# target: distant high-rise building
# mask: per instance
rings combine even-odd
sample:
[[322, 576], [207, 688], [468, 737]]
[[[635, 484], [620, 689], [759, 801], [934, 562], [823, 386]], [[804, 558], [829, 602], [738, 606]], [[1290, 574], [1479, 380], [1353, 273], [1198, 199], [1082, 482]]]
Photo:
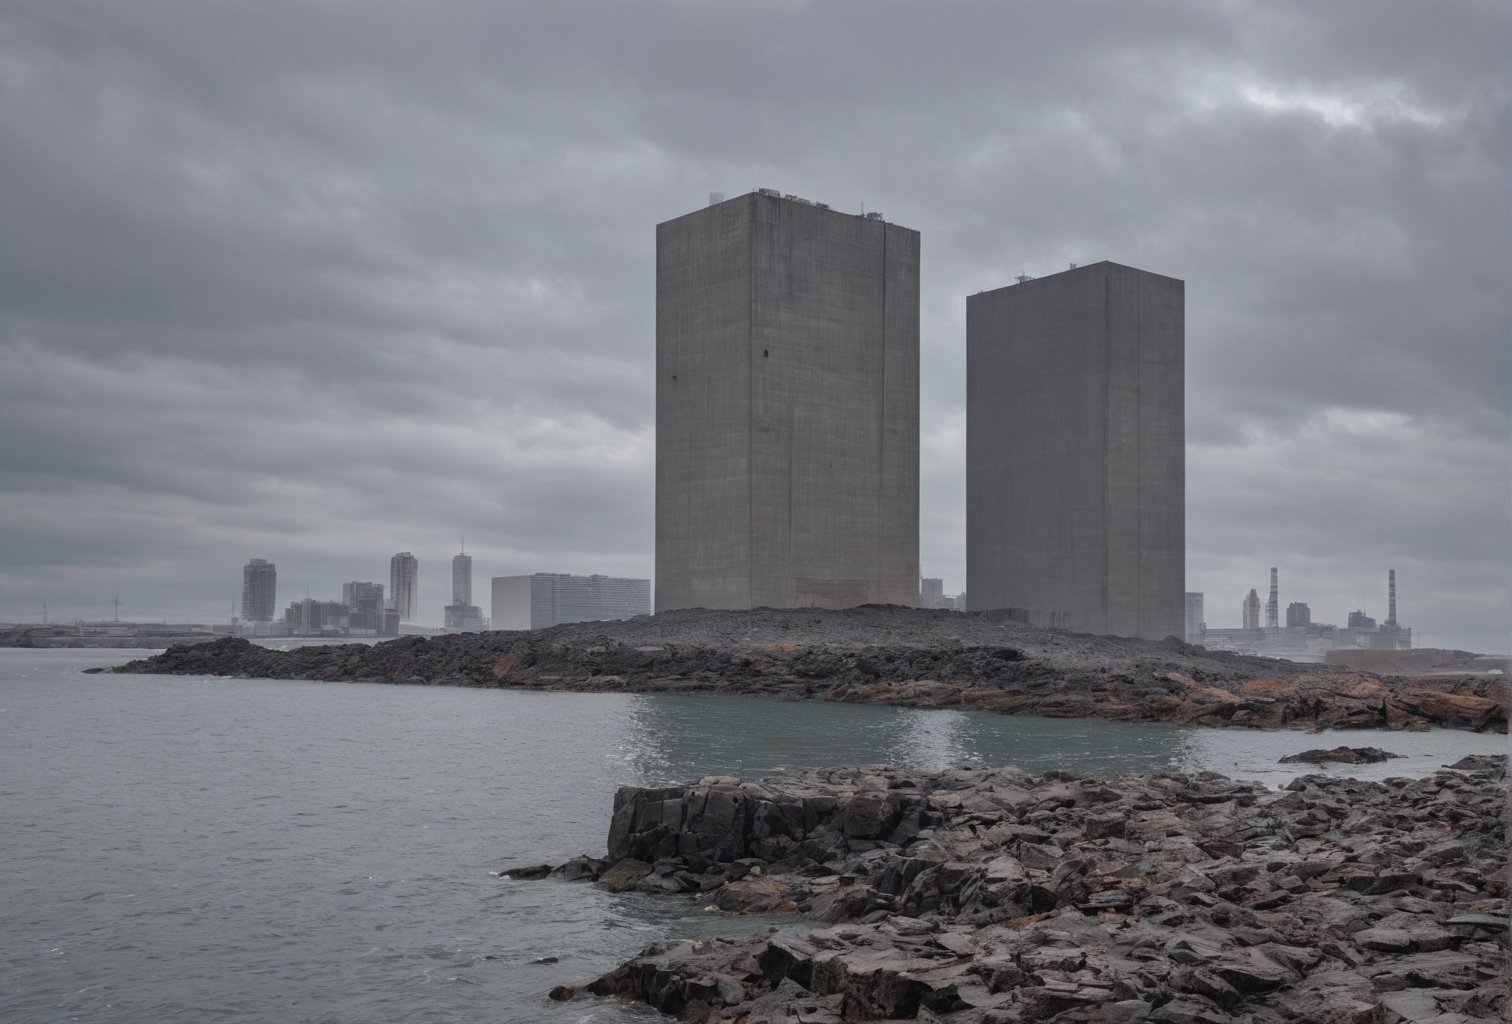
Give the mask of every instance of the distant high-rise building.
[[342, 601], [350, 607], [357, 608], [366, 604], [376, 603], [378, 607], [382, 607], [384, 596], [384, 584], [375, 582], [351, 581], [342, 584]]
[[350, 627], [353, 632], [383, 635], [387, 633], [383, 613], [385, 609], [384, 594], [384, 585], [376, 582], [354, 581], [342, 584], [342, 600], [350, 609]]
[[1271, 628], [1279, 628], [1279, 604], [1278, 571], [1276, 567], [1270, 567], [1270, 582], [1269, 595], [1266, 605], [1266, 627]]
[[656, 247], [656, 608], [850, 607], [866, 603], [917, 604], [919, 572], [919, 234], [874, 214], [852, 215], [764, 188], [657, 225]]
[[413, 622], [415, 614], [418, 609], [418, 592], [417, 585], [418, 563], [416, 557], [408, 551], [395, 554], [391, 559], [390, 600], [391, 607], [398, 611], [401, 622]]
[[341, 602], [315, 600], [308, 597], [289, 604], [285, 614], [285, 622], [290, 631], [297, 635], [322, 634], [339, 634], [349, 630], [350, 608]]
[[946, 607], [943, 589], [943, 580], [938, 578], [922, 578], [920, 582], [920, 592], [918, 604], [920, 608], [937, 609]]
[[485, 629], [485, 623], [479, 607], [470, 605], [449, 605], [444, 608], [443, 621], [445, 628], [462, 631], [479, 631]]
[[242, 619], [254, 622], [268, 622], [273, 620], [276, 606], [276, 565], [261, 558], [253, 558], [244, 567], [244, 584], [242, 598]]
[[1349, 629], [1374, 630], [1377, 626], [1376, 620], [1372, 617], [1368, 616], [1363, 609], [1349, 612], [1347, 621]]
[[1185, 643], [1198, 644], [1202, 642], [1204, 627], [1204, 595], [1200, 592], [1184, 592], [1184, 620], [1183, 635]]
[[1252, 588], [1243, 603], [1243, 629], [1260, 629], [1260, 607], [1261, 603], [1256, 590]]
[[452, 606], [469, 606], [472, 602], [472, 557], [462, 552], [453, 557], [452, 564]]
[[492, 578], [491, 628], [498, 630], [540, 629], [564, 623], [627, 618], [651, 613], [650, 580], [611, 577], [599, 575], [584, 576], [564, 574], [536, 573], [536, 574]]
[[1303, 602], [1292, 602], [1287, 605], [1286, 616], [1286, 624], [1287, 628], [1305, 627], [1311, 624], [1310, 608], [1308, 604]]
[[972, 610], [1004, 609], [1032, 623], [1084, 632], [1159, 639], [1183, 633], [1184, 557], [1184, 282], [1106, 261], [969, 296], [967, 302], [967, 570]]

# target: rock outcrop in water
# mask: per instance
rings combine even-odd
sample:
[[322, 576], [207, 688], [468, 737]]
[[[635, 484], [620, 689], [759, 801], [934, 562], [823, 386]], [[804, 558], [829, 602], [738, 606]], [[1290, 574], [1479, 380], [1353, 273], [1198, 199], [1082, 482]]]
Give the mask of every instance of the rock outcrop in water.
[[1501, 678], [1395, 679], [1212, 651], [1172, 641], [1155, 642], [1042, 629], [994, 615], [872, 606], [842, 611], [680, 611], [622, 621], [580, 623], [532, 632], [491, 632], [275, 651], [236, 638], [165, 652], [112, 671], [343, 681], [364, 681], [600, 692], [715, 693], [985, 710], [1003, 713], [1274, 728], [1420, 728], [1435, 726], [1506, 731], [1507, 687]]
[[1375, 747], [1358, 747], [1340, 746], [1330, 749], [1312, 749], [1295, 754], [1281, 757], [1278, 763], [1285, 764], [1323, 764], [1328, 763], [1351, 764], [1366, 764], [1381, 763], [1391, 759], [1404, 757]]
[[727, 1024], [918, 1019], [984, 1024], [1032, 1021], [1175, 1024], [1492, 1022], [1508, 1013], [1508, 881], [1504, 758], [1477, 757], [1429, 778], [1375, 783], [1309, 775], [1279, 792], [1209, 774], [1094, 779], [985, 770], [918, 773], [884, 767], [815, 771], [758, 784], [720, 776], [679, 787], [622, 789], [616, 798], [606, 858], [581, 858], [555, 869], [554, 876], [661, 893], [688, 893], [727, 912], [796, 910], [822, 926], [654, 947], [586, 986], [560, 986], [554, 999], [590, 993], [638, 1000], [683, 1020]]

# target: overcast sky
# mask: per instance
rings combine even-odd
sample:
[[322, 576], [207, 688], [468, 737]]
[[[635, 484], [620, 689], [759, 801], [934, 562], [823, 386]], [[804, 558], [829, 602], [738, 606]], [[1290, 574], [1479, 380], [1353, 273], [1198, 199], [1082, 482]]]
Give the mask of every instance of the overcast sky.
[[1242, 596], [1279, 566], [1282, 602], [1309, 601], [1315, 619], [1338, 622], [1361, 604], [1384, 619], [1386, 569], [1398, 570], [1401, 620], [1430, 645], [1506, 651], [1509, 614], [1509, 68], [1512, 4], [1487, 2], [878, 3], [279, 2], [7, 0], [0, 8], [0, 621], [108, 617], [119, 593], [123, 618], [225, 619], [250, 556], [277, 563], [280, 599], [338, 597], [342, 580], [386, 580], [392, 552], [418, 555], [423, 620], [439, 622], [459, 536], [465, 532], [485, 613], [487, 576], [542, 571], [652, 575], [654, 224], [705, 205], [709, 194], [772, 187], [850, 210], [875, 210], [922, 233], [923, 570], [959, 592], [964, 579], [964, 296], [1012, 281], [1106, 258], [1186, 280], [1188, 589], [1205, 592], [1209, 625], [1238, 626]]

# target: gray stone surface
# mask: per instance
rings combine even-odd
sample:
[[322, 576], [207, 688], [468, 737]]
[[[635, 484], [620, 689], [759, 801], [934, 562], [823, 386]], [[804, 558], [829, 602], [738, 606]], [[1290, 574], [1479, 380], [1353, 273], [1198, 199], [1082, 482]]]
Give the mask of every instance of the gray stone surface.
[[865, 603], [916, 604], [918, 589], [918, 310], [919, 234], [906, 228], [797, 201], [753, 193], [657, 225], [656, 608], [849, 607]]
[[1184, 632], [1184, 282], [1107, 261], [971, 296], [967, 299], [967, 588], [971, 610], [1020, 609], [1032, 623], [1092, 633], [1161, 639]]
[[[1229, 1024], [1389, 1024], [1403, 1019], [1482, 1024], [1509, 1019], [1505, 758], [1483, 771], [1380, 783], [1311, 776], [1280, 792], [1213, 774], [1088, 777], [979, 768], [927, 773], [882, 766], [824, 769], [755, 782], [719, 775], [680, 786], [621, 789], [616, 796], [606, 859], [579, 857], [551, 873], [649, 893], [677, 893], [730, 913], [802, 915], [789, 928], [655, 946], [585, 986], [561, 986], [558, 999], [590, 994], [632, 999], [702, 1024], [915, 1019], [965, 1024], [1150, 1022]], [[1406, 890], [1376, 891], [1349, 884], [1372, 864], [1403, 864], [1451, 829], [1465, 849], [1461, 864], [1421, 872]], [[1119, 834], [1100, 834], [1094, 822], [1123, 821]], [[1297, 877], [1304, 856], [1328, 865]]]

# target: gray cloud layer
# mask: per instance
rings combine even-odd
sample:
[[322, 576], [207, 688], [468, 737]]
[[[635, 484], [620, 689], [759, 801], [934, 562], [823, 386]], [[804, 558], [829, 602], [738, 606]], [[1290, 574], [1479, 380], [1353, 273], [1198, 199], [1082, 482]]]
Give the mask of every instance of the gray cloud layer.
[[699, 206], [707, 192], [774, 186], [850, 209], [875, 208], [924, 234], [924, 571], [963, 588], [963, 295], [1103, 257], [1186, 279], [1188, 299], [1189, 587], [1207, 592], [1210, 624], [1236, 624], [1243, 593], [1281, 565], [1284, 600], [1310, 600], [1316, 618], [1339, 620], [1362, 600], [1383, 611], [1385, 568], [1398, 568], [1404, 618], [1432, 643], [1505, 649], [1508, 616], [1508, 86], [1512, 14], [1503, 3], [820, 4], [170, 3], [95, 4], [22, 0], [0, 12], [0, 619], [105, 614], [116, 592], [130, 615], [201, 618], [226, 612], [248, 556], [279, 563], [282, 599], [335, 594], [341, 579], [386, 577], [388, 554], [406, 548], [420, 556], [423, 607], [438, 620], [456, 535], [466, 531], [481, 576], [534, 570], [651, 574], [653, 224]]

